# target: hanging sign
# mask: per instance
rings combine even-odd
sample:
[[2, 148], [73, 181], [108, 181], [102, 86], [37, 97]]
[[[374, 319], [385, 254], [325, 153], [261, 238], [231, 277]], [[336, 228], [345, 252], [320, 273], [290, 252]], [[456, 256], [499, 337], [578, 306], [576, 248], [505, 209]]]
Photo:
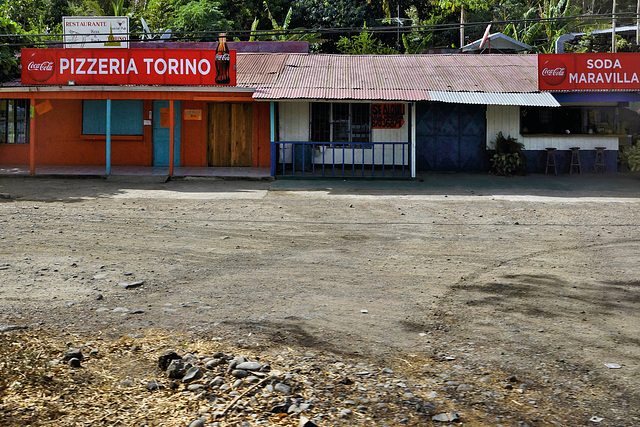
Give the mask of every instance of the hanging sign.
[[[81, 85], [221, 85], [216, 82], [216, 52], [208, 49], [21, 49], [22, 85], [66, 85], [70, 84]], [[236, 86], [236, 50], [231, 50], [227, 61], [222, 66], [229, 68], [229, 82], [225, 86]]]
[[578, 90], [640, 90], [640, 53], [600, 53], [596, 54], [538, 54], [538, 88], [542, 90], [555, 91]]
[[372, 104], [372, 129], [398, 129], [402, 127], [404, 123], [404, 104], [400, 103], [396, 103], [392, 104]]
[[198, 109], [185, 109], [184, 112], [184, 120], [195, 120], [197, 121], [202, 120], [202, 110]]
[[65, 48], [129, 48], [129, 17], [63, 17], [63, 40]]

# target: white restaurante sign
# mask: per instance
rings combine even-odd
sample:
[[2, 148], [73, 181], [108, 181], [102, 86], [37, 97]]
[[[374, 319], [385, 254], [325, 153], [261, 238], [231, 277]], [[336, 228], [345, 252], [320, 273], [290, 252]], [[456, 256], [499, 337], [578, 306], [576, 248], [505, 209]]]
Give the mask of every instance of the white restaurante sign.
[[63, 17], [64, 45], [65, 48], [129, 48], [129, 17]]

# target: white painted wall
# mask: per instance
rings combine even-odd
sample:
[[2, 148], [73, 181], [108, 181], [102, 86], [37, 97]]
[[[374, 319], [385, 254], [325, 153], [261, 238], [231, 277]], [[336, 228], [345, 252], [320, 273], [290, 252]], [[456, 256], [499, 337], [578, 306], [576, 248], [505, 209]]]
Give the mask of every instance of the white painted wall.
[[[314, 151], [314, 163], [319, 164], [325, 163], [327, 164], [347, 162], [362, 163], [364, 157], [365, 164], [371, 164], [373, 160], [377, 164], [403, 164], [407, 165], [411, 150], [405, 146], [403, 153], [403, 148], [399, 146], [377, 146], [373, 149], [348, 149], [344, 151], [340, 148], [335, 150], [318, 145]], [[310, 133], [310, 102], [281, 102], [277, 104], [279, 119], [278, 125], [280, 141], [309, 141]], [[396, 129], [372, 129], [372, 142], [409, 142], [409, 131], [408, 104], [405, 104], [405, 114], [403, 127]], [[286, 163], [292, 161], [292, 146], [286, 146], [284, 154]]]
[[281, 141], [308, 141], [310, 133], [309, 127], [310, 113], [310, 102], [278, 102], [279, 126], [279, 136]]
[[509, 106], [487, 105], [487, 135], [486, 139], [487, 143], [487, 149], [494, 149], [493, 142], [495, 139], [497, 134], [501, 131], [505, 137], [511, 136], [517, 138], [520, 142], [524, 142], [521, 138], [520, 131], [519, 106]]
[[548, 147], [553, 147], [559, 150], [568, 150], [572, 147], [578, 147], [583, 150], [592, 150], [596, 147], [605, 147], [609, 150], [618, 150], [619, 143], [617, 135], [531, 135], [524, 136], [520, 134], [520, 108], [517, 106], [505, 106], [487, 105], [487, 149], [494, 149], [492, 142], [495, 138], [498, 132], [501, 131], [505, 137], [510, 136], [514, 137], [524, 144], [524, 150], [543, 150]]

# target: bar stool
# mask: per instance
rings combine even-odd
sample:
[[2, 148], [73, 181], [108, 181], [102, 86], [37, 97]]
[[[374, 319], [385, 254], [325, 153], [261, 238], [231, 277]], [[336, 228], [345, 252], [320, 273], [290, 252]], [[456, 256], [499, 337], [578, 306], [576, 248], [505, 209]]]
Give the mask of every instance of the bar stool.
[[595, 147], [596, 152], [594, 165], [594, 169], [595, 173], [597, 173], [601, 170], [604, 174], [606, 171], [606, 166], [604, 156], [604, 151], [607, 147]]
[[547, 152], [545, 175], [548, 173], [550, 167], [553, 167], [554, 174], [557, 175], [557, 168], [555, 155], [556, 151], [556, 148], [551, 147], [550, 147], [545, 148]]
[[571, 156], [569, 173], [572, 174], [574, 170], [575, 169], [576, 169], [578, 174], [581, 174], [581, 166], [579, 152], [580, 147], [570, 147], [571, 152]]

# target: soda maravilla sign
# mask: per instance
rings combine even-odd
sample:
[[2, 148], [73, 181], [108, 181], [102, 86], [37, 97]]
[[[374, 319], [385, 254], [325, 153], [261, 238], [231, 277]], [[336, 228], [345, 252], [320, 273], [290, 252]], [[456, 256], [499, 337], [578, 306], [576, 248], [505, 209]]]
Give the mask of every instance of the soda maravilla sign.
[[[22, 73], [21, 80], [24, 85], [182, 85], [208, 86], [219, 85], [236, 86], [236, 50], [229, 51], [227, 57], [216, 59], [216, 51], [204, 49], [22, 49], [21, 54]], [[216, 76], [221, 69], [225, 70], [228, 79], [223, 83], [216, 82]]]
[[539, 90], [558, 91], [585, 90], [640, 90], [640, 53], [600, 53], [596, 54], [538, 54], [538, 86]]

